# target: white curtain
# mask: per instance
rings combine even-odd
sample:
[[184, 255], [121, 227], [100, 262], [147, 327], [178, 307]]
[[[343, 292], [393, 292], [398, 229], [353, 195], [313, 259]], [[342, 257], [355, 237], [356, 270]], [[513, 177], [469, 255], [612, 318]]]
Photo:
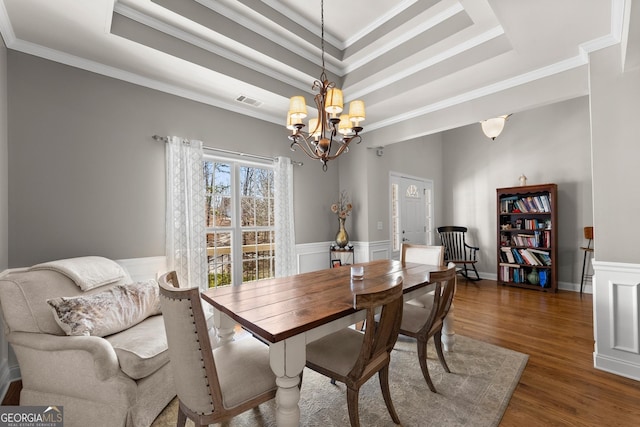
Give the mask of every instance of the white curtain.
[[175, 137], [169, 137], [166, 147], [166, 255], [168, 268], [177, 272], [181, 287], [192, 287], [197, 286], [204, 291], [208, 288], [205, 225], [205, 192], [203, 174], [203, 153], [202, 142], [194, 140], [190, 141]]
[[275, 224], [275, 236], [276, 240], [275, 249], [276, 266], [275, 273], [276, 277], [282, 277], [297, 274], [297, 270], [295, 254], [294, 215], [293, 202], [293, 166], [290, 159], [286, 157], [278, 157], [275, 162], [274, 167], [274, 192], [275, 204], [274, 208]]

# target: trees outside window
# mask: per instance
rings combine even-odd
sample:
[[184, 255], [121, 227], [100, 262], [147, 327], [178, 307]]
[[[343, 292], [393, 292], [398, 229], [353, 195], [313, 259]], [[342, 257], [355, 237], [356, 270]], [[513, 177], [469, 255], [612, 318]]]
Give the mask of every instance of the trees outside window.
[[207, 254], [209, 269], [209, 287], [241, 283], [274, 277], [275, 267], [275, 250], [273, 175], [273, 169], [267, 166], [248, 165], [230, 161], [207, 158], [204, 163], [204, 175], [206, 190], [206, 212]]

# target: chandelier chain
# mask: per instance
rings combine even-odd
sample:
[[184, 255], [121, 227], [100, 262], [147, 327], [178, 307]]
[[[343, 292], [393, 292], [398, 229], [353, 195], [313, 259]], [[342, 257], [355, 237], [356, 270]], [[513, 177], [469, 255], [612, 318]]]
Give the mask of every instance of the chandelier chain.
[[322, 63], [322, 73], [325, 74], [325, 50], [324, 29], [324, 0], [321, 0], [321, 49], [322, 55], [321, 53]]
[[319, 80], [313, 82], [312, 89], [317, 93], [314, 98], [318, 114], [317, 118], [309, 119], [309, 131], [303, 131], [305, 125], [301, 120], [307, 116], [306, 103], [303, 96], [293, 96], [290, 101], [290, 108], [287, 118], [287, 128], [293, 131], [289, 138], [291, 142], [290, 147], [292, 151], [299, 147], [308, 157], [322, 161], [322, 170], [327, 171], [327, 161], [336, 159], [343, 153], [349, 151], [349, 144], [353, 142], [360, 143], [362, 139], [360, 133], [363, 129], [359, 123], [365, 119], [364, 104], [361, 100], [350, 101], [349, 114], [342, 114], [338, 116], [343, 110], [343, 98], [342, 91], [326, 77], [325, 62], [324, 10], [324, 0], [321, 0], [321, 54], [322, 72]]

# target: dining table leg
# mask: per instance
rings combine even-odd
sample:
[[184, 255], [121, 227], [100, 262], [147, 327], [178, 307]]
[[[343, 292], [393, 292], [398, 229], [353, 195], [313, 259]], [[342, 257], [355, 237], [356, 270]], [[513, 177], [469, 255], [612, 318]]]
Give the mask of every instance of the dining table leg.
[[282, 341], [270, 344], [270, 365], [277, 378], [276, 381], [278, 388], [276, 395], [276, 425], [279, 427], [298, 427], [300, 424], [300, 409], [299, 405], [300, 395], [300, 387], [301, 375], [306, 362], [306, 340], [304, 335], [297, 335]]
[[443, 325], [441, 333], [441, 340], [445, 351], [450, 352], [454, 351], [454, 347], [456, 339], [454, 327], [455, 323], [455, 319], [454, 304], [452, 303], [450, 307], [449, 311], [443, 322]]
[[236, 322], [232, 318], [218, 310], [214, 308], [213, 316], [214, 324], [216, 328], [218, 341], [218, 345], [223, 345], [233, 341], [234, 337], [234, 330]]

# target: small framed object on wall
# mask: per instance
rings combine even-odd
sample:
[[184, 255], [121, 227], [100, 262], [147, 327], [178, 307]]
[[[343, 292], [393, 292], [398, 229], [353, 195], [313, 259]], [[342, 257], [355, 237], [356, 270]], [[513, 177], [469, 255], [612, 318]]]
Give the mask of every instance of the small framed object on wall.
[[342, 265], [342, 263], [340, 259], [333, 259], [331, 262], [332, 268], [338, 267]]

